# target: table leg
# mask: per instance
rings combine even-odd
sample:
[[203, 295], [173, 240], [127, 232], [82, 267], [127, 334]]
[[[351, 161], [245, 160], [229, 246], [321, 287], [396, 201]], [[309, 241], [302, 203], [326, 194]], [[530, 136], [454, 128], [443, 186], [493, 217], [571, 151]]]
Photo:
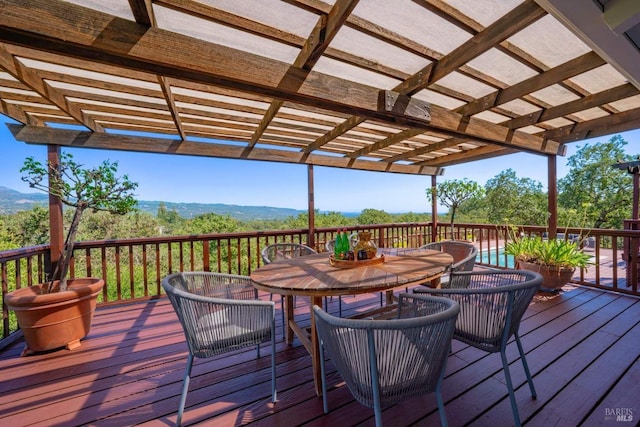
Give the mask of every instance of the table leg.
[[294, 297], [290, 295], [285, 295], [285, 320], [286, 324], [285, 328], [286, 334], [286, 342], [291, 346], [294, 338], [294, 332], [292, 328], [291, 329], [291, 324], [294, 318]]
[[[315, 389], [318, 396], [322, 396], [321, 380], [320, 357], [320, 349], [319, 342], [316, 331], [316, 324], [313, 309], [311, 307], [311, 338], [311, 343], [312, 353], [311, 351], [313, 373]], [[318, 306], [322, 308], [322, 297], [313, 296], [311, 299], [312, 306]]]
[[429, 286], [436, 289], [440, 288], [441, 282], [441, 278], [439, 275], [438, 277], [432, 280], [431, 281]]
[[386, 305], [392, 305], [394, 302], [394, 297], [393, 290], [388, 290], [390, 291], [386, 291]]

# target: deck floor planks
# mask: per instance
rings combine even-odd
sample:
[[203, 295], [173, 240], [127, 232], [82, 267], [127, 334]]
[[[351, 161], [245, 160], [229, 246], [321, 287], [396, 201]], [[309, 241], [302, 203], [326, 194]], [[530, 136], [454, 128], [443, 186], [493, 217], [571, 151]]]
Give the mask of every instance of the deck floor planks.
[[639, 413], [638, 406], [638, 402], [640, 394], [640, 359], [637, 358], [630, 368], [624, 374], [609, 392], [603, 400], [593, 410], [585, 420], [585, 425], [600, 425], [608, 421], [612, 425], [616, 425], [621, 424], [607, 414], [607, 410], [611, 411], [615, 413], [615, 409], [624, 410], [632, 409], [633, 413], [633, 419], [637, 424]]
[[[505, 419], [512, 418], [512, 414], [499, 354], [496, 353], [467, 367], [451, 376], [446, 378], [443, 387], [447, 408], [451, 408], [452, 415], [448, 417], [452, 425], [461, 425], [472, 422], [478, 425], [498, 425]], [[546, 344], [547, 340], [557, 337], [554, 331], [555, 322], [543, 322], [541, 326], [534, 330], [527, 333], [521, 331], [523, 345], [540, 400], [541, 394], [536, 375], [540, 370], [536, 364], [543, 360], [543, 364], [552, 361], [547, 359], [549, 353], [544, 349], [540, 355], [535, 347], [537, 341]], [[512, 342], [507, 349], [507, 355], [510, 365], [510, 371], [516, 393], [516, 397], [520, 402], [519, 407], [532, 401], [523, 368], [518, 356], [517, 348]], [[573, 299], [566, 301], [565, 307], [578, 303], [590, 309], [595, 309], [607, 303], [608, 299], [601, 301], [597, 298], [593, 298], [588, 301]], [[470, 387], [462, 394], [457, 396], [453, 402], [448, 403], [448, 393], [451, 388], [458, 390], [464, 387]], [[553, 344], [554, 352], [563, 352], [573, 344], [567, 340]], [[453, 387], [447, 386], [447, 380], [455, 376], [461, 376], [461, 380]], [[432, 415], [426, 422], [437, 422], [437, 418]], [[535, 320], [535, 316], [526, 318], [524, 322]], [[525, 420], [525, 415], [520, 408], [521, 419]], [[498, 416], [492, 417], [490, 412], [497, 412]], [[540, 313], [549, 313], [555, 310], [545, 310]], [[535, 340], [531, 334], [536, 333]], [[573, 322], [578, 320], [573, 316]], [[489, 359], [491, 364], [487, 365]], [[495, 404], [494, 408], [489, 407]]]
[[[554, 372], [545, 372], [560, 376], [565, 380], [562, 388], [553, 396], [554, 402], [553, 408], [547, 407], [542, 407], [532, 420], [532, 425], [548, 425], [549, 418], [566, 420], [576, 425], [582, 421], [582, 417], [578, 418], [577, 414], [585, 415], [585, 411], [597, 405], [602, 398], [602, 390], [607, 391], [615, 386], [625, 375], [628, 368], [638, 361], [640, 354], [637, 338], [640, 333], [640, 324], [637, 323], [640, 315], [640, 303], [636, 302], [616, 318], [620, 318], [626, 313], [631, 315], [625, 319], [621, 319], [621, 326], [636, 323], [622, 335], [616, 335], [601, 331], [609, 324], [604, 324], [603, 328], [590, 334], [583, 342], [580, 348], [576, 347], [574, 353], [565, 358], [570, 363], [565, 363], [563, 370], [558, 369]], [[558, 362], [553, 366], [563, 367]], [[610, 322], [615, 322], [615, 318]]]
[[[563, 330], [561, 335], [555, 336], [531, 352], [528, 358], [539, 398], [535, 400], [530, 399], [526, 384], [521, 385], [521, 394], [516, 393], [521, 418], [525, 420], [530, 417], [553, 400], [553, 407], [559, 406], [566, 415], [563, 419], [566, 425], [578, 425], [580, 420], [575, 418], [575, 414], [584, 413], [583, 408], [577, 407], [584, 404], [585, 398], [575, 399], [575, 393], [573, 399], [556, 401], [568, 384], [576, 382], [583, 378], [585, 366], [589, 365], [595, 357], [599, 357], [616, 339], [612, 336], [606, 336], [600, 332], [601, 328], [607, 325], [611, 318], [631, 304], [627, 298], [616, 298], [574, 324], [568, 329]], [[502, 406], [492, 409], [484, 418], [488, 425], [511, 414], [510, 408]], [[596, 297], [594, 301], [601, 301], [602, 297]], [[559, 414], [557, 408], [554, 417]], [[597, 377], [592, 385], [598, 382]]]
[[[186, 356], [186, 345], [174, 313], [165, 299], [148, 303], [104, 307], [99, 310], [90, 335], [79, 349], [20, 358], [21, 343], [0, 351], [0, 425], [133, 425], [172, 425], [175, 420]], [[638, 299], [579, 287], [558, 297], [533, 304], [523, 319], [521, 333], [539, 395], [538, 400], [531, 400], [514, 344], [509, 345], [508, 354], [522, 418], [527, 425], [558, 424], [566, 421], [575, 426], [582, 420], [602, 422], [606, 405], [617, 405], [616, 396], [637, 395], [638, 355], [626, 347], [640, 340]], [[186, 425], [311, 425], [316, 426], [373, 425], [373, 411], [355, 402], [329, 360], [329, 415], [322, 414], [322, 399], [314, 394], [309, 357], [296, 339], [292, 348], [286, 345], [278, 334], [277, 350], [278, 402], [274, 408], [270, 401], [269, 346], [263, 347], [260, 360], [253, 349], [235, 352], [216, 358], [196, 361], [185, 414]], [[454, 341], [443, 390], [450, 425], [502, 425], [512, 417], [499, 355], [488, 355]], [[429, 393], [384, 409], [383, 418], [390, 425], [439, 424], [435, 397]], [[344, 313], [354, 313], [378, 303], [378, 294], [343, 299]], [[564, 408], [575, 392], [594, 384], [595, 394], [582, 405]], [[308, 321], [308, 302], [298, 298], [295, 314]], [[566, 375], [572, 363], [577, 365], [567, 380], [554, 380], [557, 373]], [[337, 313], [337, 298], [330, 302], [330, 311]], [[602, 386], [590, 382], [592, 377], [605, 382]], [[549, 392], [551, 397], [544, 399], [542, 391]], [[48, 373], [36, 373], [44, 367]]]

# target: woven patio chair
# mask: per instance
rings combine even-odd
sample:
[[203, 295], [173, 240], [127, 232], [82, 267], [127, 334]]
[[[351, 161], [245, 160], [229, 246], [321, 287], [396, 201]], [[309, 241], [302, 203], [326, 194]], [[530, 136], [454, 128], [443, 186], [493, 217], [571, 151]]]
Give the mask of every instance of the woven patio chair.
[[447, 424], [441, 388], [455, 324], [459, 309], [458, 304], [450, 299], [401, 293], [399, 297], [398, 319], [385, 320], [344, 319], [333, 316], [314, 306], [316, 327], [321, 349], [320, 361], [324, 412], [328, 414], [328, 403], [324, 352], [325, 350], [356, 400], [365, 406], [374, 409], [376, 426], [382, 426], [382, 407], [395, 403], [412, 396], [435, 392], [442, 426]]
[[541, 284], [543, 279], [538, 273], [521, 270], [502, 270], [500, 271], [468, 272], [452, 272], [450, 276], [450, 287], [445, 289], [416, 288], [413, 293], [434, 295], [454, 299], [460, 304], [460, 313], [458, 317], [454, 334], [454, 339], [490, 353], [500, 352], [509, 396], [516, 426], [521, 424], [506, 355], [506, 349], [509, 339], [514, 336], [529, 386], [532, 398], [536, 398], [536, 393], [518, 331], [521, 319]]
[[[294, 243], [275, 243], [267, 246], [262, 249], [261, 254], [262, 259], [265, 264], [269, 264], [281, 260], [310, 255], [318, 253], [315, 250], [305, 245]], [[282, 329], [284, 335], [286, 330], [285, 317], [284, 302], [285, 298], [281, 294], [281, 307]], [[273, 299], [273, 294], [271, 294], [269, 299]], [[294, 307], [295, 305], [295, 297], [294, 299]]]
[[189, 351], [178, 412], [177, 425], [181, 424], [189, 385], [192, 366], [194, 358], [207, 358], [244, 347], [255, 345], [260, 358], [260, 342], [271, 341], [271, 364], [272, 402], [276, 402], [275, 341], [275, 306], [273, 302], [257, 300], [257, 289], [253, 287], [249, 277], [218, 273], [200, 272], [173, 273], [162, 280], [162, 286], [170, 300], [184, 331]]
[[[453, 258], [453, 263], [449, 271], [450, 272], [469, 271], [473, 271], [475, 265], [475, 261], [479, 250], [472, 244], [467, 242], [450, 240], [452, 241], [444, 241], [429, 243], [422, 246], [420, 248], [438, 250], [450, 254]], [[440, 287], [445, 288], [449, 287], [449, 273], [447, 273], [440, 278]]]

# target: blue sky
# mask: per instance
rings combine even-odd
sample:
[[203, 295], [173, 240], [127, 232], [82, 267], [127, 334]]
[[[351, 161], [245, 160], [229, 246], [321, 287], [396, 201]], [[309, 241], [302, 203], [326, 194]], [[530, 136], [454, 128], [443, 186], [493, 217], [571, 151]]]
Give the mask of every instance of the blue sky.
[[[118, 162], [120, 172], [139, 184], [136, 193], [138, 199], [177, 202], [218, 203], [255, 206], [269, 206], [307, 210], [307, 169], [304, 165], [210, 158], [83, 149], [66, 149], [80, 163], [90, 166], [96, 165], [106, 159]], [[403, 212], [430, 212], [431, 208], [425, 197], [425, 190], [430, 187], [431, 177], [345, 170], [336, 168], [314, 167], [315, 208], [324, 211], [359, 212], [367, 208], [379, 209], [390, 213]], [[438, 177], [438, 181], [467, 178], [484, 185], [488, 179], [509, 168], [515, 170], [518, 177], [526, 177], [539, 181], [546, 189], [547, 177], [547, 157], [521, 153], [455, 166], [447, 167], [444, 176]], [[46, 146], [24, 144], [15, 140], [4, 124], [4, 116], [0, 115], [0, 156], [2, 163], [0, 170], [0, 185], [23, 192], [33, 192], [20, 178], [20, 168], [28, 155], [46, 161]], [[558, 157], [558, 179], [567, 174], [566, 159], [580, 146], [598, 141], [606, 141], [611, 137], [603, 137], [569, 144], [567, 157]], [[627, 152], [635, 156], [640, 154], [640, 130], [620, 134], [628, 143]]]

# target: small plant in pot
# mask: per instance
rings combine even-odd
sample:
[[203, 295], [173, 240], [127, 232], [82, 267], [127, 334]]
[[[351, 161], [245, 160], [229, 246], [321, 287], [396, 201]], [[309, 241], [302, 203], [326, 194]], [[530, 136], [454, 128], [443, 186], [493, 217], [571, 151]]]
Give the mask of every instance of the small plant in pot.
[[75, 162], [71, 154], [63, 153], [58, 165], [43, 164], [30, 157], [25, 160], [21, 172], [25, 174], [22, 178], [30, 187], [46, 192], [59, 198], [63, 204], [75, 209], [72, 220], [66, 235], [64, 247], [57, 264], [46, 283], [18, 289], [5, 295], [5, 302], [9, 309], [14, 311], [27, 345], [22, 355], [64, 347], [71, 349], [78, 347], [81, 341], [89, 332], [97, 298], [104, 284], [104, 280], [100, 278], [67, 278], [79, 224], [83, 214], [87, 209], [95, 211], [101, 210], [116, 214], [126, 214], [135, 208], [136, 202], [132, 192], [138, 186], [125, 175], [121, 177], [117, 176], [117, 162], [104, 161], [96, 168], [86, 168]]
[[562, 239], [545, 239], [535, 236], [515, 236], [505, 246], [505, 253], [514, 256], [517, 268], [539, 272], [543, 277], [542, 290], [550, 290], [554, 291], [562, 287], [572, 278], [576, 268], [587, 268], [591, 257], [580, 250], [578, 243]]

